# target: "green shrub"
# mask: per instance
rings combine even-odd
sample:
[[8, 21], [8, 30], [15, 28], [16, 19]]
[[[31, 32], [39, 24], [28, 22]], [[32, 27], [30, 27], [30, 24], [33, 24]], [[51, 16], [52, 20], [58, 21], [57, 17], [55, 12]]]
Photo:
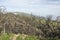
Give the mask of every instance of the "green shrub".
[[59, 38], [47, 38], [47, 40], [60, 40]]
[[9, 35], [5, 33], [6, 34], [1, 34], [0, 39], [1, 40], [10, 40], [10, 39]]

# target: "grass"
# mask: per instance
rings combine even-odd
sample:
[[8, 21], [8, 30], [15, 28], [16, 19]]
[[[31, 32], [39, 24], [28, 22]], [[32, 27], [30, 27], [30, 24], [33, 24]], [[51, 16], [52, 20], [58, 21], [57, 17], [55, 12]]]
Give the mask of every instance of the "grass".
[[33, 36], [22, 35], [22, 34], [16, 38], [18, 39], [16, 40], [38, 40], [37, 37]]
[[[38, 39], [34, 36], [26, 36], [24, 39], [24, 35], [20, 34], [22, 35], [20, 35], [15, 39], [18, 40], [36, 40]], [[12, 40], [12, 39], [14, 35], [15, 34], [10, 34], [4, 33], [6, 34], [1, 34], [0, 36], [0, 40]]]
[[[37, 39], [37, 37], [35, 36], [27, 36], [23, 37], [25, 36], [21, 34], [15, 39], [18, 40], [60, 40], [60, 39], [56, 38], [43, 38]], [[15, 34], [9, 34], [5, 33], [7, 34], [1, 34], [0, 36], [0, 40], [12, 40], [12, 39], [14, 35]]]
[[7, 34], [1, 34], [0, 36], [0, 40], [10, 40], [10, 36]]
[[34, 36], [28, 36], [24, 39], [27, 40], [39, 40]]

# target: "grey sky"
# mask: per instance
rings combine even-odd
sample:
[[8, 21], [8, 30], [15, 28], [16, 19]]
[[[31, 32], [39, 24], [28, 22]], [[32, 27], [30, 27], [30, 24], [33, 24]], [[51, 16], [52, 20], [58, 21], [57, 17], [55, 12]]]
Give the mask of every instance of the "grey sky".
[[31, 13], [31, 12], [36, 15], [40, 15], [45, 16], [50, 14], [56, 16], [58, 16], [60, 13], [60, 0], [0, 0], [0, 5], [4, 5], [7, 9], [7, 11], [17, 11], [24, 12]]

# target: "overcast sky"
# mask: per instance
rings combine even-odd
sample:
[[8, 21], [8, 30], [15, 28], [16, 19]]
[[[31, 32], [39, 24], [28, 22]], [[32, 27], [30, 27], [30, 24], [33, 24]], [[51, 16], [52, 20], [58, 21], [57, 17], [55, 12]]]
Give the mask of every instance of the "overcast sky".
[[32, 12], [33, 14], [38, 15], [45, 16], [50, 14], [51, 15], [57, 16], [60, 15], [60, 0], [0, 0], [0, 7], [2, 5], [6, 7], [7, 9], [7, 11], [17, 11], [30, 13]]

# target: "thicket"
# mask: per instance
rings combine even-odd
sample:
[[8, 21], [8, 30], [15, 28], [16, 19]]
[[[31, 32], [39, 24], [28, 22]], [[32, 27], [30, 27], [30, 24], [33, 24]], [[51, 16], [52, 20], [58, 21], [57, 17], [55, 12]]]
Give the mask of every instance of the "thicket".
[[[24, 12], [4, 12], [4, 13], [0, 11], [0, 34], [4, 33], [2, 34], [6, 33], [11, 34], [12, 33], [16, 34], [20, 33], [21, 34], [32, 35], [37, 36], [38, 39], [43, 38], [42, 40], [45, 38], [50, 38], [51, 40], [55, 38], [58, 38], [59, 40], [60, 36], [60, 16], [59, 16], [54, 20], [52, 20], [52, 16], [50, 15], [49, 15], [46, 17], [36, 16], [31, 14], [31, 15], [23, 13]], [[4, 35], [4, 37], [5, 37], [5, 36]], [[8, 36], [8, 38], [9, 38], [9, 37]]]

